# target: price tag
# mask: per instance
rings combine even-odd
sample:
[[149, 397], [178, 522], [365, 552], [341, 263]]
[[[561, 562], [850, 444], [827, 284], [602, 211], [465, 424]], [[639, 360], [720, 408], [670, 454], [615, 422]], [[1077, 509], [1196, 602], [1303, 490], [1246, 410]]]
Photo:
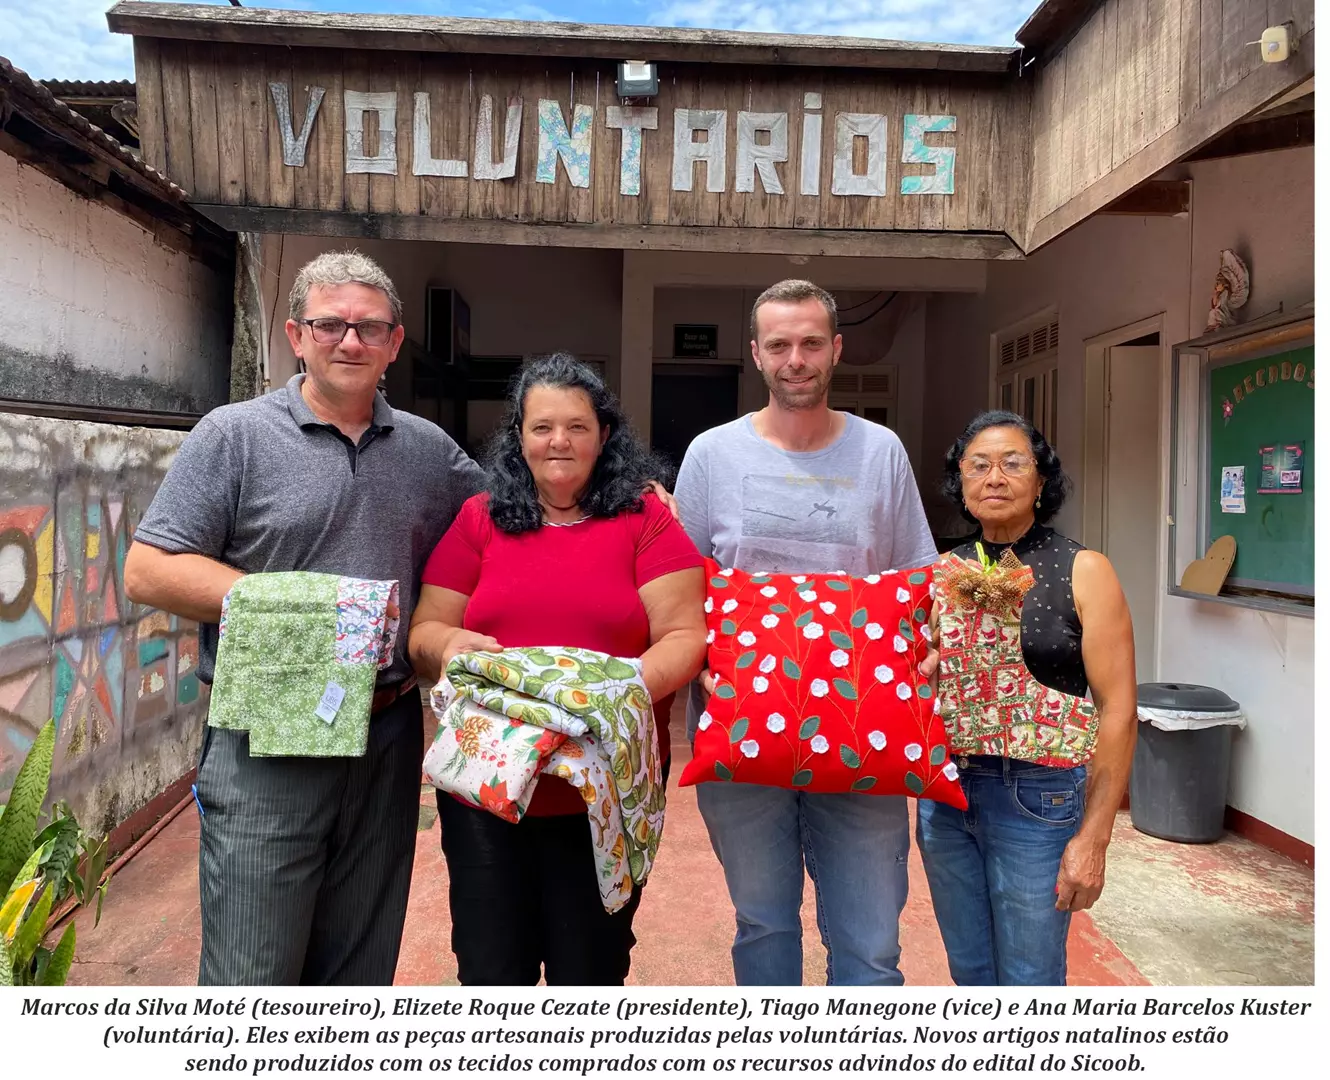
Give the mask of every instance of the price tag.
[[328, 724], [332, 724], [345, 696], [345, 690], [334, 683], [328, 682], [319, 704], [315, 711], [317, 716]]

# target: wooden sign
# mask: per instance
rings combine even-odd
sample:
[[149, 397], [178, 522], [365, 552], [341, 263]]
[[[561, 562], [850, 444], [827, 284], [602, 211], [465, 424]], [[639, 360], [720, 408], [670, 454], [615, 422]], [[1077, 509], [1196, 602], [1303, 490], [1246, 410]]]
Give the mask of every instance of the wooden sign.
[[136, 42], [140, 124], [145, 156], [188, 190], [194, 203], [503, 222], [805, 230], [893, 230], [1002, 234], [1021, 220], [1028, 122], [1004, 83], [967, 74], [672, 64], [663, 69], [658, 96], [626, 102], [615, 97], [614, 64], [598, 61], [232, 45], [139, 38]]

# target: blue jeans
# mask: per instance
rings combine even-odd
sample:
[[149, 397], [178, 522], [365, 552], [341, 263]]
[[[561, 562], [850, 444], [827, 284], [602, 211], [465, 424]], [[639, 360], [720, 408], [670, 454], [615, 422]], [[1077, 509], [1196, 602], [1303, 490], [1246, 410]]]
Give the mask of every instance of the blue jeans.
[[805, 864], [814, 886], [819, 930], [828, 954], [826, 983], [844, 985], [900, 985], [898, 921], [908, 892], [909, 822], [904, 797], [811, 793], [738, 783], [709, 782], [697, 786], [698, 805], [724, 872], [736, 915], [737, 930], [732, 952], [737, 985], [801, 985], [803, 972], [801, 906]]
[[1057, 910], [1055, 888], [1064, 847], [1083, 821], [1086, 767], [1054, 768], [992, 756], [956, 756], [961, 785], [970, 804], [967, 812], [924, 799], [919, 802], [918, 841], [953, 981], [960, 986], [1021, 985], [1066, 985], [1066, 941], [1071, 913]]

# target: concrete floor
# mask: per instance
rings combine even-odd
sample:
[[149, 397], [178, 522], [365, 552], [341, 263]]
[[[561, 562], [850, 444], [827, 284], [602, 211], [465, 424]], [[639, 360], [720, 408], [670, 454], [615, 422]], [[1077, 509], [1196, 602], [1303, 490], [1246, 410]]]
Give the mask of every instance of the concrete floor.
[[[1093, 912], [1075, 915], [1069, 945], [1069, 985], [1311, 984], [1313, 979], [1312, 871], [1234, 836], [1206, 846], [1175, 845], [1138, 834], [1122, 813], [1110, 848], [1108, 886]], [[190, 985], [196, 980], [199, 934], [197, 879], [198, 816], [188, 806], [112, 878], [100, 925], [94, 929], [90, 911], [78, 913], [78, 947], [69, 983], [88, 985]], [[671, 782], [665, 839], [635, 922], [637, 940], [630, 985], [729, 985], [733, 982], [729, 951], [735, 925], [723, 878], [709, 844], [692, 789], [679, 789]], [[410, 906], [395, 981], [400, 985], [455, 985], [455, 962], [450, 950], [446, 871], [441, 857], [432, 789], [424, 789]], [[910, 858], [911, 893], [902, 920], [902, 968], [909, 985], [950, 985], [945, 958], [917, 851]], [[818, 937], [810, 888], [804, 893], [805, 985], [825, 982], [825, 954]], [[675, 716], [674, 776], [689, 751]]]

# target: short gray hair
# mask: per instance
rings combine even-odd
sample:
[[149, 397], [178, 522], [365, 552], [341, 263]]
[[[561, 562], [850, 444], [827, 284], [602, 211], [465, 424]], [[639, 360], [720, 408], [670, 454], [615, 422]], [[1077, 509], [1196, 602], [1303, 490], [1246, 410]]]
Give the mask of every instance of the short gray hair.
[[289, 296], [290, 318], [296, 320], [304, 317], [310, 289], [315, 286], [334, 286], [357, 284], [376, 289], [384, 293], [390, 304], [393, 322], [400, 324], [402, 320], [402, 305], [394, 284], [384, 270], [372, 259], [354, 250], [321, 253], [302, 267], [297, 274]]
[[757, 341], [757, 314], [760, 307], [768, 303], [799, 303], [809, 299], [816, 299], [824, 306], [829, 318], [832, 337], [838, 332], [838, 319], [836, 301], [830, 293], [810, 281], [799, 279], [786, 279], [771, 286], [759, 295], [753, 305], [750, 318], [750, 330], [752, 339]]

